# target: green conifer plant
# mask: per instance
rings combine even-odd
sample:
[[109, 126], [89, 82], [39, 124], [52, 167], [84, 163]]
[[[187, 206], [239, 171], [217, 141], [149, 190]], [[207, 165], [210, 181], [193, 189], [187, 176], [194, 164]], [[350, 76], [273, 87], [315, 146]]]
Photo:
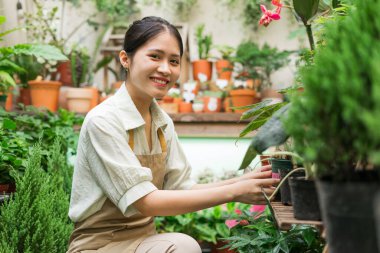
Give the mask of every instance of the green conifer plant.
[[72, 224], [67, 216], [69, 203], [69, 198], [67, 193], [63, 190], [62, 183], [62, 179], [59, 179], [59, 174], [47, 174], [41, 167], [41, 148], [39, 143], [32, 148], [26, 167], [25, 176], [15, 175], [17, 191], [0, 209], [0, 247], [1, 251], [9, 253], [37, 253], [66, 252], [70, 234], [73, 228]]

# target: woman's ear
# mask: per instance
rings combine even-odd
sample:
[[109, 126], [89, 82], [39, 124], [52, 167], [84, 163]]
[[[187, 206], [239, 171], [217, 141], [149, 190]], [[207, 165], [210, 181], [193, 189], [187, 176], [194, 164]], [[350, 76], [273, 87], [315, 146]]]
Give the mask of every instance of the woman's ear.
[[128, 69], [129, 67], [129, 58], [127, 54], [123, 49], [121, 52], [120, 50], [119, 56], [120, 62], [124, 69]]

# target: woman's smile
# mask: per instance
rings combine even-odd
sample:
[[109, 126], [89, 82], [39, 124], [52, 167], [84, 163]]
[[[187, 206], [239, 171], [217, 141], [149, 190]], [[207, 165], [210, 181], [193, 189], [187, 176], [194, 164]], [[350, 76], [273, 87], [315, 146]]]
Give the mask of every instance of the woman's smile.
[[164, 88], [169, 84], [170, 80], [166, 78], [160, 77], [151, 77], [149, 78], [153, 81], [153, 85], [159, 88]]

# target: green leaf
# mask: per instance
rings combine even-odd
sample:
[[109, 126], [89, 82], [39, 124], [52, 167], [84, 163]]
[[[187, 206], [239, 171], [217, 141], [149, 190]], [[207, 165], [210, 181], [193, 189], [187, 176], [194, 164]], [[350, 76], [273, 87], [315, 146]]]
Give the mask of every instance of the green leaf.
[[256, 151], [252, 142], [251, 143], [247, 151], [246, 152], [241, 165], [240, 164], [239, 170], [241, 170], [247, 168], [252, 161], [256, 156], [257, 155], [257, 151]]
[[258, 132], [253, 138], [251, 144], [253, 149], [260, 153], [261, 153], [271, 146], [276, 146], [284, 143], [288, 137], [288, 135], [285, 131], [282, 121], [282, 117], [286, 114], [291, 104], [287, 104], [287, 105], [283, 107], [279, 110], [262, 126]]
[[0, 25], [4, 23], [5, 21], [6, 23], [6, 17], [2, 15], [0, 15]]
[[69, 59], [56, 47], [50, 45], [34, 44], [33, 45], [27, 44], [19, 44], [9, 49], [13, 49], [13, 54], [18, 54], [33, 55], [33, 56], [42, 58], [46, 60], [59, 61], [64, 61]]
[[[4, 71], [0, 70], [0, 81], [3, 85], [6, 84], [5, 90], [1, 90], [2, 92], [7, 91], [10, 86], [15, 86], [16, 84], [12, 76], [8, 73]], [[0, 85], [0, 90], [1, 88], [1, 83]]]
[[297, 15], [302, 21], [304, 24], [305, 25], [309, 24], [309, 22], [316, 14], [318, 10], [319, 0], [293, 0], [293, 4], [294, 10]]
[[[250, 109], [242, 114], [241, 118], [240, 118], [241, 120], [248, 119], [254, 116], [259, 113], [256, 111], [258, 111], [266, 107], [272, 100], [264, 100], [266, 101], [262, 101], [262, 102], [250, 105], [249, 106]], [[240, 107], [236, 107], [234, 108], [241, 109], [241, 107]]]

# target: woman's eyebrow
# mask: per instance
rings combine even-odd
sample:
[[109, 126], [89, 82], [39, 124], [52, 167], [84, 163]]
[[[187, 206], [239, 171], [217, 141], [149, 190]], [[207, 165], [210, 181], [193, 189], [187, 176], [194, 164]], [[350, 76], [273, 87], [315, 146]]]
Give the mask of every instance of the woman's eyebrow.
[[[148, 49], [148, 51], [152, 51], [157, 52], [162, 54], [166, 54], [164, 53], [166, 52], [160, 49]], [[180, 56], [179, 54], [171, 54], [171, 56], [177, 57], [181, 57]]]

